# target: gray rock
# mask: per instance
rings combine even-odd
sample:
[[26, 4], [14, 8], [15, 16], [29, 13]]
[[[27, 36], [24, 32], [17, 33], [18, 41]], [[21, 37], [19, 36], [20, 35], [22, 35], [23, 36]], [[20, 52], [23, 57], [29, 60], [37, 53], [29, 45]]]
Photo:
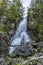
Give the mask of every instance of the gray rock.
[[42, 48], [43, 48], [43, 42], [38, 42], [38, 46]]
[[6, 60], [4, 58], [0, 58], [0, 65], [7, 65]]
[[21, 56], [27, 56], [32, 55], [32, 54], [34, 51], [34, 49], [29, 46], [24, 46], [26, 45], [22, 46], [18, 46], [16, 49], [17, 50], [16, 55]]
[[39, 61], [37, 65], [43, 65], [43, 59], [40, 59], [40, 63]]

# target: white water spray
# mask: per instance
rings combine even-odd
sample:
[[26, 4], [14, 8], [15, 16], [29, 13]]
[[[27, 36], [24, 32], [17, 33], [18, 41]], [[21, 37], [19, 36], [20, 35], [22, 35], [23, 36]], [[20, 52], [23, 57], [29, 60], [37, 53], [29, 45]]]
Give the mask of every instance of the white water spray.
[[[15, 35], [14, 33], [13, 42], [12, 40], [11, 45], [21, 45], [22, 43], [20, 42], [26, 43], [30, 41], [31, 41], [31, 40], [27, 33], [27, 12], [26, 14], [27, 10], [27, 6], [29, 6], [31, 4], [31, 0], [30, 3], [26, 6], [24, 6], [25, 8], [25, 12], [23, 16], [23, 21], [21, 21], [17, 29]], [[9, 54], [11, 54], [15, 49], [15, 47], [9, 47]], [[25, 1], [24, 2], [25, 4]]]

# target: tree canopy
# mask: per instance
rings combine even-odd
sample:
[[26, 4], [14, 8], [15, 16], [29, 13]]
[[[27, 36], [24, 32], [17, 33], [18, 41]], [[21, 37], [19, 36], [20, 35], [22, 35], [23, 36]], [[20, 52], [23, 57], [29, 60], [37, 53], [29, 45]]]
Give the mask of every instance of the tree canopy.
[[21, 0], [12, 0], [12, 2], [8, 0], [0, 0], [0, 31], [4, 31], [3, 30], [6, 32], [10, 32], [8, 31], [10, 30], [13, 23], [14, 23], [15, 27], [20, 20], [21, 18], [22, 20], [23, 14], [23, 7], [21, 2], [19, 1]]
[[28, 9], [28, 17], [27, 18], [29, 24], [29, 21], [31, 25], [32, 23], [32, 29], [34, 29], [35, 33], [36, 31], [37, 37], [41, 40], [43, 40], [43, 0], [36, 0], [35, 3], [35, 5], [34, 3], [30, 9]]

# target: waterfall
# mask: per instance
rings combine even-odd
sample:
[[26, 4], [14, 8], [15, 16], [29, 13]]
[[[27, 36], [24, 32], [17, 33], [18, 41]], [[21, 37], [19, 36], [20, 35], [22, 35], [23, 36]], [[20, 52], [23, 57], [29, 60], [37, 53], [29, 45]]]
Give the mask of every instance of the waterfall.
[[[30, 36], [28, 36], [28, 34], [27, 34], [27, 6], [29, 6], [30, 4], [27, 5], [27, 6], [24, 6], [25, 7], [25, 12], [23, 16], [23, 19], [18, 26], [13, 38], [12, 38], [13, 39], [11, 43], [11, 45], [21, 45], [22, 43], [26, 43], [32, 40], [31, 39]], [[9, 47], [9, 54], [11, 54], [16, 48], [15, 47]], [[31, 0], [30, 3], [31, 3]], [[23, 42], [21, 43], [21, 42]], [[25, 1], [24, 1], [25, 2]]]

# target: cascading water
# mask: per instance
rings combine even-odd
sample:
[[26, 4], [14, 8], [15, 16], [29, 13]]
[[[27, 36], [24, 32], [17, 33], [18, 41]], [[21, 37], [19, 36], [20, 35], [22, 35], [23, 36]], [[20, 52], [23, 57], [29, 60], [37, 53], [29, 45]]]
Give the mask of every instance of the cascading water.
[[[14, 35], [13, 39], [11, 43], [11, 45], [21, 45], [23, 43], [27, 43], [27, 42], [31, 41], [31, 38], [28, 36], [27, 31], [27, 15], [26, 11], [27, 11], [26, 7], [30, 5], [29, 3], [25, 8], [25, 12], [23, 16], [23, 21], [21, 21], [17, 29], [15, 34]], [[9, 54], [11, 54], [15, 49], [15, 47], [9, 47]], [[25, 2], [25, 1], [24, 0], [24, 2]], [[22, 42], [22, 43], [21, 43], [21, 42]]]

